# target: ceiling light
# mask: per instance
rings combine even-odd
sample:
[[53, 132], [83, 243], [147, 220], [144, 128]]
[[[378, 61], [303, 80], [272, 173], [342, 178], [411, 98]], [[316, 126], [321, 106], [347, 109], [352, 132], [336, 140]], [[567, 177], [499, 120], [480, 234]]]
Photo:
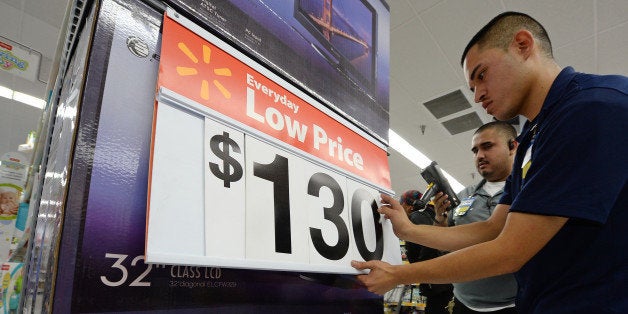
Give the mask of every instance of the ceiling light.
[[14, 91], [13, 95], [13, 99], [15, 100], [40, 109], [43, 109], [46, 103], [45, 101], [39, 98], [29, 95], [20, 92]]
[[430, 159], [410, 144], [404, 139], [397, 134], [391, 129], [389, 129], [389, 142], [390, 146], [401, 154], [406, 158], [418, 166], [422, 169], [427, 167], [431, 163]]
[[458, 193], [464, 189], [465, 187], [452, 176], [444, 170], [441, 169], [443, 173], [444, 176], [446, 177], [455, 193]]
[[[425, 155], [417, 149], [410, 144], [391, 129], [389, 129], [389, 145], [403, 156], [409, 160], [422, 169], [426, 168], [432, 161]], [[458, 182], [455, 178], [443, 170], [443, 173], [449, 182], [453, 190], [457, 193], [463, 190], [464, 186]]]
[[0, 97], [4, 97], [10, 99], [41, 109], [44, 109], [46, 102], [45, 100], [26, 94], [19, 92], [3, 86], [0, 86]]
[[10, 89], [3, 86], [0, 86], [0, 96], [3, 97], [10, 99], [12, 99], [13, 95], [13, 90]]

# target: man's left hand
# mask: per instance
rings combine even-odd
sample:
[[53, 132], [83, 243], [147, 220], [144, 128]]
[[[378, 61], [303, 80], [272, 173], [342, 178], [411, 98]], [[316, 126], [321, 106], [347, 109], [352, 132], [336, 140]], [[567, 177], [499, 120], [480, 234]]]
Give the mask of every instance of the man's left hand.
[[371, 292], [382, 295], [394, 288], [399, 284], [395, 280], [393, 273], [395, 266], [393, 266], [388, 263], [377, 260], [373, 260], [365, 262], [352, 261], [351, 264], [355, 269], [362, 270], [369, 269], [370, 273], [363, 275], [357, 275], [357, 279]]

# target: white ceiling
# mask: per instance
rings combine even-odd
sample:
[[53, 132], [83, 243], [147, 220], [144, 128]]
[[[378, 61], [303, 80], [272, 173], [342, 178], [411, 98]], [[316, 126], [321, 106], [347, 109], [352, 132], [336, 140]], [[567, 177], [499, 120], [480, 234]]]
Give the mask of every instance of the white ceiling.
[[[494, 16], [504, 11], [521, 11], [534, 17], [546, 27], [553, 43], [555, 57], [561, 66], [572, 66], [578, 71], [604, 74], [613, 73], [628, 75], [628, 0], [535, 0], [531, 1], [501, 0], [481, 1], [391, 0], [391, 77], [390, 118], [391, 128], [460, 181], [464, 186], [479, 180], [474, 167], [470, 147], [472, 130], [452, 137], [421, 103], [465, 86], [459, 62], [461, 53], [471, 37]], [[413, 187], [423, 190], [424, 183], [418, 183], [419, 169], [395, 152], [391, 150], [390, 163], [393, 188], [398, 194]], [[473, 100], [467, 88], [463, 88], [468, 100]], [[419, 125], [426, 125], [425, 135], [420, 132]], [[475, 110], [483, 111], [480, 106], [473, 104]], [[482, 113], [485, 123], [491, 118]]]
[[[528, 13], [545, 25], [553, 42], [556, 59], [561, 66], [571, 65], [578, 71], [605, 74], [614, 73], [628, 76], [628, 1], [622, 0], [483, 0], [456, 1], [452, 0], [387, 0], [391, 9], [391, 69], [390, 124], [392, 129], [465, 185], [478, 181], [470, 152], [471, 131], [451, 136], [440, 122], [474, 111], [479, 113], [484, 122], [491, 120], [477, 104], [471, 109], [438, 120], [421, 104], [462, 87], [468, 100], [473, 99], [465, 86], [459, 62], [461, 52], [473, 34], [494, 16], [504, 11], [511, 10]], [[47, 81], [51, 61], [56, 50], [59, 33], [68, 0], [0, 0], [0, 35], [18, 42], [42, 53], [44, 58], [40, 79]], [[24, 141], [29, 130], [36, 129], [41, 111], [0, 97], [0, 154], [14, 149]], [[393, 189], [399, 194], [412, 187], [423, 190], [424, 184], [420, 179], [420, 169], [391, 148], [389, 159]], [[45, 83], [28, 81], [0, 71], [0, 85], [43, 98], [46, 88]], [[421, 132], [420, 125], [425, 125], [425, 133]]]
[[[43, 1], [23, 0], [0, 0], [0, 36], [30, 48], [42, 54], [41, 68], [38, 81], [33, 82], [5, 71], [0, 71], [0, 85], [14, 90], [45, 99], [46, 87], [51, 66], [57, 47], [58, 38], [65, 13], [68, 0], [47, 0]], [[41, 110], [0, 96], [0, 154], [17, 150], [18, 146], [25, 142], [29, 131], [38, 129], [38, 124], [42, 114]]]

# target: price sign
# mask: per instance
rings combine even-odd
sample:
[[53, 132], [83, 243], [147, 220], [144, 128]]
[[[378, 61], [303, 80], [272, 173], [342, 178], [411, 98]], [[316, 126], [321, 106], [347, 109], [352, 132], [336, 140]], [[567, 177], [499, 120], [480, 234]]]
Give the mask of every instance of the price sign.
[[[398, 240], [394, 237], [390, 223], [382, 220], [377, 212], [378, 191], [331, 169], [313, 163], [295, 154], [220, 123], [209, 117], [193, 114], [181, 107], [160, 103], [157, 112], [148, 231], [147, 258], [148, 262], [195, 264], [215, 266], [349, 273], [355, 272], [349, 265], [350, 260], [382, 259], [394, 262], [399, 258]], [[178, 223], [177, 216], [195, 216], [202, 222], [201, 226]]]
[[[399, 245], [389, 222], [382, 219], [377, 212], [379, 193], [389, 189], [388, 167], [385, 150], [366, 134], [356, 129], [292, 86], [189, 22], [179, 17], [175, 22], [166, 16], [164, 23], [158, 99], [155, 109], [146, 250], [146, 262], [340, 273], [357, 273], [349, 264], [350, 260], [382, 259], [394, 263], [400, 263]], [[201, 78], [200, 91], [182, 83], [180, 74], [194, 73], [185, 63], [197, 64], [217, 62], [214, 74], [225, 74], [228, 79], [216, 78], [210, 90], [207, 78]]]

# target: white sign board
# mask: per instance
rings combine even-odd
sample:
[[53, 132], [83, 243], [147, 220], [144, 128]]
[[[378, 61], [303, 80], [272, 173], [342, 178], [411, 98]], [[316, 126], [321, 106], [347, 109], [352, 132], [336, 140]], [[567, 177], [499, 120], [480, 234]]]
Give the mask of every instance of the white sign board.
[[400, 262], [399, 241], [394, 235], [389, 221], [381, 219], [377, 211], [378, 191], [328, 168], [317, 165], [302, 157], [216, 121], [213, 117], [201, 115], [182, 106], [160, 102], [157, 107], [146, 252], [148, 262], [333, 273], [357, 273], [350, 265], [351, 260], [382, 259], [396, 264]]

